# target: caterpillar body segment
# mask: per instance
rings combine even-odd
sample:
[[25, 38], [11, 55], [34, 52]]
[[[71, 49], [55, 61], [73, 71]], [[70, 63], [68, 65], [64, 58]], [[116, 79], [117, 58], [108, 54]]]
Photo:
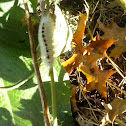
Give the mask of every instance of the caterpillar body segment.
[[56, 57], [55, 56], [55, 52], [54, 37], [54, 29], [55, 25], [53, 20], [49, 14], [45, 14], [44, 17], [43, 15], [40, 21], [38, 33], [38, 38], [40, 47], [41, 55], [43, 60], [48, 66], [53, 67], [54, 61]]
[[66, 51], [65, 48], [66, 46], [69, 47], [67, 50], [70, 50], [72, 37], [72, 33], [66, 22], [66, 21], [59, 7], [55, 4], [54, 9], [53, 15], [52, 13], [44, 13], [41, 18], [39, 26], [38, 35], [38, 40], [40, 45], [40, 49], [42, 56], [43, 61], [48, 65], [48, 66], [53, 67], [55, 61], [58, 56], [65, 51]]

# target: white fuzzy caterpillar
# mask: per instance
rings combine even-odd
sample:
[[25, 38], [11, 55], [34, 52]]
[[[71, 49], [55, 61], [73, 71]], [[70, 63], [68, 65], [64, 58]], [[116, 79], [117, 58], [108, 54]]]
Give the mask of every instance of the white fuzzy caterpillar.
[[[43, 15], [40, 21], [38, 33], [38, 39], [40, 47], [40, 49], [42, 56], [43, 61], [48, 65], [48, 66], [53, 67], [56, 57], [60, 55], [66, 45], [66, 43], [70, 43], [69, 44], [69, 46], [72, 39], [72, 36], [68, 26], [64, 17], [60, 9], [57, 5], [55, 5], [55, 9], [54, 13], [55, 17], [55, 20], [53, 19], [51, 14], [47, 13], [49, 14], [46, 13]], [[69, 39], [69, 42], [68, 41]]]
[[43, 16], [40, 21], [38, 34], [38, 38], [40, 47], [40, 49], [42, 56], [43, 61], [46, 62], [47, 65], [51, 67], [52, 67], [55, 59], [54, 56], [54, 46], [55, 48], [54, 43], [54, 36], [53, 38], [54, 34], [54, 22], [52, 18], [51, 18], [49, 14], [44, 16]]

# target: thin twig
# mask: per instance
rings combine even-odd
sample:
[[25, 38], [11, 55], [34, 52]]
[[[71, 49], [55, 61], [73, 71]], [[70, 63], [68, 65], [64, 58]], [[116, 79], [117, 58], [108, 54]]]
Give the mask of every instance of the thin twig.
[[121, 92], [125, 95], [126, 95], [126, 92], [123, 90], [122, 90], [115, 85], [111, 83], [108, 81], [106, 81], [109, 86], [112, 86]]
[[95, 112], [94, 112], [90, 102], [85, 95], [84, 97], [88, 103], [89, 107], [90, 107], [92, 112], [91, 115], [93, 114], [96, 122], [98, 123], [98, 120], [96, 116]]
[[90, 120], [87, 118], [83, 116], [81, 116], [81, 115], [78, 111], [77, 113], [79, 117], [80, 117], [82, 121], [87, 123], [97, 125], [97, 126], [100, 125], [96, 123], [91, 120]]
[[[95, 31], [98, 26], [98, 22], [97, 22], [93, 30], [92, 35], [94, 35]], [[101, 19], [101, 14], [100, 14], [97, 20], [97, 21]]]
[[[100, 0], [98, 0], [92, 12], [92, 14], [93, 14], [98, 6]], [[93, 16], [92, 17], [93, 19]]]
[[[80, 79], [80, 72], [79, 72], [78, 81], [80, 83], [80, 90], [82, 89], [82, 93], [87, 102], [88, 102], [88, 104], [91, 109], [92, 112], [91, 115], [93, 114], [95, 119], [97, 123], [98, 122], [98, 120], [93, 110], [93, 108], [92, 108], [91, 104], [88, 99], [85, 95], [83, 91], [83, 87]], [[81, 92], [81, 91], [80, 91]], [[81, 93], [80, 93], [81, 94]], [[80, 95], [81, 96], [81, 95]]]
[[121, 78], [125, 78], [125, 73], [120, 69], [118, 65], [116, 65], [112, 59], [106, 54], [108, 53], [105, 53], [106, 56], [111, 63], [113, 67], [114, 69], [115, 67], [115, 69], [120, 75], [121, 76], [123, 77]]
[[119, 126], [126, 126], [125, 122], [122, 121], [122, 120], [115, 118], [115, 121], [119, 124], [121, 125]]
[[33, 62], [35, 73], [37, 78], [39, 91], [42, 105], [44, 116], [45, 126], [51, 126], [50, 118], [49, 115], [50, 115], [49, 112], [49, 108], [47, 102], [46, 96], [44, 88], [41, 77], [38, 64], [37, 61], [36, 51], [35, 42], [34, 40], [32, 27], [31, 18], [29, 12], [28, 6], [27, 4], [27, 0], [23, 0], [24, 2], [25, 10], [27, 18], [28, 29], [29, 37], [31, 51]]

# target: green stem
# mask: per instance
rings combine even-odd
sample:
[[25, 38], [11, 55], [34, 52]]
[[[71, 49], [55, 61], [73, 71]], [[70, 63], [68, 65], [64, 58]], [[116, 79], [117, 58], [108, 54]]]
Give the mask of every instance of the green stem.
[[46, 0], [47, 8], [46, 7], [48, 13], [49, 11], [49, 0]]
[[56, 107], [56, 92], [54, 79], [53, 68], [50, 69], [51, 85], [51, 89], [52, 99], [52, 108], [53, 122], [53, 126], [58, 126], [57, 118]]

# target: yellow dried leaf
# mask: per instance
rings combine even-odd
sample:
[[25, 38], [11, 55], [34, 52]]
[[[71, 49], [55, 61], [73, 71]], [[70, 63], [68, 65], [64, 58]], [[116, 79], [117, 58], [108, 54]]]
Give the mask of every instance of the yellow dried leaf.
[[83, 60], [83, 57], [81, 53], [77, 53], [79, 54], [73, 54], [73, 56], [64, 62], [62, 64], [66, 71], [66, 72], [70, 73], [72, 70], [73, 69], [75, 68], [76, 69], [80, 64]]
[[107, 70], [102, 71], [100, 70], [96, 67], [95, 67], [91, 69], [88, 67], [84, 65], [81, 65], [79, 71], [80, 71], [86, 76], [87, 80], [86, 91], [92, 91], [96, 89], [101, 95], [102, 97], [107, 98], [107, 93], [106, 80], [117, 71]]
[[75, 42], [77, 47], [78, 49], [79, 47], [79, 51], [80, 49], [83, 53], [84, 50], [82, 49], [84, 49], [82, 45], [83, 33], [84, 35], [85, 27], [86, 23], [87, 15], [86, 16], [81, 13], [79, 13], [79, 17], [78, 26], [76, 31], [73, 36], [73, 42]]
[[[67, 72], [69, 73], [73, 70], [71, 69], [76, 69], [79, 67], [81, 68], [77, 69], [80, 71], [86, 76], [87, 80], [86, 90], [84, 91], [92, 91], [96, 89], [101, 95], [102, 97], [107, 98], [107, 91], [106, 82], [105, 82], [111, 75], [115, 73], [115, 71], [110, 70], [102, 71], [98, 69], [96, 61], [101, 58], [105, 57], [106, 55], [105, 56], [107, 49], [117, 40], [108, 39], [110, 40], [99, 40], [99, 36], [97, 34], [97, 36], [94, 40], [88, 47], [84, 48], [82, 44], [83, 34], [84, 33], [87, 16], [84, 16], [84, 15], [80, 13], [79, 18], [78, 27], [74, 35], [73, 36], [73, 40], [75, 44], [73, 46], [75, 50], [75, 53], [71, 58], [64, 62], [62, 64]], [[84, 64], [80, 66], [81, 63], [83, 63]]]

